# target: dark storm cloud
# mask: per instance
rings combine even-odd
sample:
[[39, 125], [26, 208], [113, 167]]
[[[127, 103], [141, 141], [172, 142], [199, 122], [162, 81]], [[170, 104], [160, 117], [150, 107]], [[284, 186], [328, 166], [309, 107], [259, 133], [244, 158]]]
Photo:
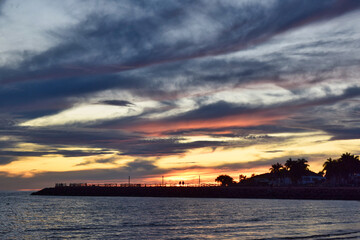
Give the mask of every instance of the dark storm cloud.
[[[99, 147], [104, 150], [97, 152], [86, 152], [78, 151], [70, 152], [58, 151], [58, 154], [66, 156], [80, 156], [105, 154], [111, 151], [120, 151], [121, 155], [140, 156], [161, 156], [183, 154], [192, 149], [207, 147], [212, 148], [223, 147], [227, 148], [243, 146], [258, 143], [259, 138], [268, 136], [266, 134], [286, 132], [305, 132], [311, 130], [322, 130], [339, 136], [334, 138], [340, 138], [340, 133], [345, 134], [347, 139], [354, 138], [358, 138], [357, 131], [351, 132], [350, 128], [342, 130], [335, 127], [326, 129], [324, 122], [320, 124], [312, 119], [304, 119], [299, 123], [300, 119], [291, 120], [287, 120], [284, 125], [267, 125], [244, 127], [222, 128], [202, 128], [186, 130], [181, 130], [165, 131], [161, 133], [165, 136], [176, 136], [175, 138], [153, 139], [149, 139], [146, 133], [130, 133], [120, 130], [113, 131], [113, 128], [121, 128], [125, 129], [133, 124], [140, 125], [147, 123], [149, 120], [136, 121], [122, 120], [117, 121], [113, 120], [111, 125], [103, 124], [99, 125], [100, 128], [82, 128], [78, 127], [62, 128], [42, 128], [38, 129], [30, 128], [15, 128], [11, 130], [2, 130], [2, 134], [6, 135], [19, 137], [22, 141], [51, 146], [60, 146]], [[289, 103], [274, 105], [270, 107], [255, 107], [239, 106], [221, 101], [217, 103], [201, 107], [198, 109], [178, 116], [160, 120], [159, 124], [170, 124], [176, 122], [204, 120], [214, 119], [226, 116], [238, 116], [242, 114], [250, 114], [272, 116], [270, 115], [298, 113], [306, 109], [310, 112], [312, 108], [327, 104], [356, 97], [360, 92], [358, 88], [354, 87], [346, 89], [343, 94], [338, 96], [312, 100], [305, 102], [297, 100]], [[255, 138], [253, 142], [244, 144], [236, 141], [231, 142], [217, 141], [199, 141], [183, 143], [177, 136], [193, 135], [194, 133], [217, 137], [229, 137], [247, 139]], [[44, 155], [49, 152], [20, 153], [20, 154]], [[280, 140], [270, 139], [269, 142], [280, 141]]]
[[[204, 83], [213, 87], [220, 86], [226, 83], [252, 83], [266, 81], [270, 78], [273, 82], [282, 83], [281, 74], [290, 74], [297, 71], [296, 68], [300, 68], [311, 71], [316, 65], [314, 60], [309, 59], [305, 65], [300, 64], [293, 69], [288, 67], [286, 72], [279, 71], [281, 65], [292, 61], [285, 58], [280, 61], [266, 62], [242, 59], [243, 60], [224, 61], [214, 60], [197, 63], [173, 63], [151, 68], [145, 71], [134, 72], [133, 74], [109, 75], [99, 77], [95, 76], [84, 78], [75, 78], [53, 80], [52, 82], [41, 82], [23, 83], [17, 84], [15, 88], [4, 88], [0, 89], [0, 107], [9, 111], [16, 111], [18, 115], [27, 118], [32, 118], [55, 113], [71, 106], [71, 102], [65, 98], [73, 96], [85, 96], [88, 94], [108, 89], [117, 89], [128, 90], [137, 95], [158, 99], [170, 99], [177, 95], [186, 92], [189, 87], [197, 87], [204, 86]], [[181, 83], [177, 83], [178, 89], [169, 91], [167, 88], [173, 84], [167, 80], [170, 78], [175, 78], [182, 75], [186, 77], [187, 80]], [[106, 100], [100, 103], [115, 105], [125, 105], [130, 106], [126, 100]], [[313, 81], [326, 80], [329, 76], [321, 73], [325, 70], [322, 70], [309, 80]], [[347, 95], [356, 95], [356, 89], [349, 89]], [[140, 75], [147, 75], [146, 79]], [[300, 93], [293, 90], [294, 94]], [[356, 62], [352, 62], [350, 65], [356, 64]], [[204, 72], [203, 69], [209, 69]], [[342, 100], [334, 98], [333, 100]]]
[[337, 126], [328, 127], [326, 126], [322, 129], [331, 135], [333, 136], [332, 139], [333, 140], [340, 140], [355, 139], [359, 139], [360, 133], [360, 128], [345, 128], [342, 126]]
[[[22, 127], [15, 127], [8, 129], [0, 130], [0, 135], [14, 138], [13, 142], [5, 141], [0, 141], [0, 147], [8, 150], [2, 150], [0, 153], [0, 164], [5, 164], [15, 160], [22, 156], [32, 156], [57, 155], [61, 155], [65, 157], [73, 157], [96, 156], [107, 154], [111, 154], [119, 150], [119, 146], [124, 142], [135, 142], [143, 137], [139, 135], [127, 133], [121, 131], [88, 129], [86, 128], [47, 128], [37, 129]], [[27, 143], [37, 144], [41, 146], [42, 150], [23, 151], [18, 149], [17, 144], [26, 142]], [[85, 147], [92, 148], [96, 148], [96, 150], [61, 150], [66, 147], [73, 148], [81, 148]]]
[[[43, 115], [55, 113], [71, 106], [71, 102], [65, 98], [76, 96], [85, 96], [88, 94], [108, 89], [117, 89], [128, 90], [137, 95], [144, 96], [157, 99], [158, 98], [170, 99], [177, 95], [185, 92], [190, 86], [197, 87], [204, 86], [204, 82], [214, 86], [220, 86], [227, 82], [230, 83], [251, 83], [260, 82], [269, 78], [277, 82], [281, 83], [280, 74], [291, 74], [291, 72], [282, 73], [277, 70], [283, 62], [289, 62], [286, 58], [284, 61], [274, 65], [276, 63], [269, 63], [258, 61], [237, 60], [230, 64], [223, 61], [215, 61], [212, 67], [205, 67], [212, 62], [204, 62], [205, 66], [201, 63], [197, 68], [195, 63], [191, 68], [189, 63], [180, 64], [178, 63], [152, 68], [145, 72], [142, 71], [131, 75], [125, 74], [115, 76], [109, 75], [99, 77], [95, 76], [84, 78], [80, 77], [75, 79], [73, 78], [54, 80], [50, 82], [43, 82], [19, 83], [13, 88], [0, 88], [0, 107], [9, 111], [15, 111], [20, 115], [26, 118], [34, 118]], [[187, 80], [178, 84], [178, 90], [168, 90], [168, 86], [173, 84], [166, 79], [170, 78], [175, 78], [182, 75], [186, 76]], [[123, 106], [130, 106], [130, 102], [123, 100], [106, 100], [100, 103]], [[317, 80], [320, 78], [327, 79], [318, 73], [313, 80]], [[145, 75], [153, 81], [149, 81], [140, 75]], [[356, 93], [349, 90], [349, 96]], [[201, 69], [210, 69], [205, 72]], [[303, 70], [308, 68], [304, 66]], [[315, 64], [307, 64], [313, 66]], [[171, 65], [174, 65], [173, 70]]]
[[207, 147], [211, 148], [215, 148], [228, 145], [227, 143], [222, 141], [196, 141], [187, 143], [183, 143], [177, 139], [154, 139], [152, 140], [145, 140], [134, 142], [128, 144], [124, 144], [119, 148], [123, 151], [122, 155], [142, 156], [146, 157], [153, 156], [162, 156], [183, 154], [192, 149], [202, 148]]
[[145, 171], [151, 173], [151, 171], [158, 170], [158, 167], [155, 166], [153, 162], [147, 160], [137, 159], [133, 161], [128, 163], [127, 164], [123, 169], [130, 171], [128, 172]]
[[82, 162], [78, 164], [75, 165], [78, 166], [83, 166], [93, 164], [99, 163], [102, 164], [115, 164], [115, 160], [116, 161], [119, 159], [115, 157], [101, 157], [103, 158], [98, 158], [93, 160], [89, 160]]
[[94, 147], [104, 145], [115, 146], [123, 142], [130, 141], [135, 141], [141, 139], [141, 136], [137, 134], [128, 133], [118, 130], [117, 131], [102, 129], [102, 130], [87, 128], [43, 128], [37, 129], [22, 127], [16, 130], [12, 131], [3, 131], [3, 135], [10, 135], [17, 136], [21, 137], [23, 141], [40, 144], [47, 144], [55, 146], [68, 145], [87, 146]]
[[[359, 7], [359, 2], [347, 0], [342, 2], [334, 1], [318, 1], [314, 2], [292, 1], [280, 1], [271, 6], [265, 6], [255, 3], [240, 4], [237, 8], [224, 2], [218, 5], [209, 5], [204, 2], [163, 2], [160, 8], [153, 8], [152, 3], [144, 2], [140, 4], [134, 3], [136, 7], [149, 11], [153, 14], [127, 19], [95, 13], [89, 15], [76, 26], [54, 33], [62, 42], [46, 51], [32, 56], [27, 56], [19, 66], [0, 69], [0, 77], [3, 83], [24, 79], [44, 80], [13, 84], [9, 87], [1, 87], [0, 92], [0, 107], [7, 111], [16, 111], [20, 117], [28, 119], [55, 113], [72, 106], [67, 98], [85, 96], [91, 93], [109, 89], [129, 90], [134, 94], [155, 98], [164, 97], [169, 98], [187, 90], [191, 86], [204, 86], [204, 83], [216, 86], [226, 82], [243, 83], [272, 80], [281, 82], [281, 74], [289, 74], [300, 71], [312, 71], [314, 67], [323, 68], [308, 59], [300, 64], [283, 54], [275, 55], [268, 60], [249, 58], [226, 60], [213, 59], [201, 61], [190, 60], [205, 55], [214, 55], [232, 51], [240, 46], [257, 44], [268, 37], [288, 29], [320, 20], [334, 17]], [[200, 9], [200, 15], [205, 17], [203, 29], [212, 28], [209, 20], [219, 24], [219, 29], [212, 30], [217, 33], [209, 39], [205, 33], [199, 37], [199, 42], [193, 38], [184, 22], [194, 15], [193, 9]], [[168, 80], [179, 76], [185, 76], [186, 80], [179, 84], [177, 90], [168, 91], [173, 82]], [[178, 31], [183, 28], [184, 33], [177, 37], [170, 34], [171, 30]], [[284, 63], [288, 64], [287, 71], [280, 70]], [[129, 72], [114, 75], [109, 73], [125, 71]], [[164, 41], [164, 36], [170, 37], [169, 41]], [[324, 41], [314, 45], [328, 43]], [[227, 12], [225, 17], [223, 11]]]
[[0, 17], [3, 13], [3, 7], [5, 3], [7, 0], [3, 0], [1, 1], [0, 2]]
[[277, 124], [284, 124], [295, 128], [307, 130], [317, 130], [322, 131], [330, 135], [332, 140], [359, 139], [360, 134], [359, 127], [360, 107], [359, 109], [360, 93], [360, 87], [349, 87], [343, 91], [343, 93], [335, 96], [331, 95], [310, 101], [301, 103], [297, 105], [293, 105], [291, 111], [292, 109], [293, 116], [281, 121]]
[[120, 106], [129, 106], [134, 105], [134, 104], [128, 101], [124, 100], [105, 100], [107, 101], [103, 101], [99, 102], [99, 103], [111, 105]]
[[[65, 157], [69, 157], [100, 156], [95, 159], [88, 160], [78, 165], [86, 165], [96, 163], [113, 163], [118, 159], [116, 156], [108, 157], [102, 157], [99, 155], [110, 154], [115, 154], [119, 156], [148, 157], [181, 155], [193, 149], [206, 148], [210, 148], [214, 150], [218, 148], [229, 148], [244, 147], [260, 143], [277, 142], [283, 142], [288, 139], [279, 137], [276, 138], [267, 136], [268, 133], [282, 131], [287, 129], [274, 126], [261, 126], [252, 128], [233, 128], [212, 129], [219, 131], [231, 131], [231, 137], [234, 137], [233, 141], [183, 141], [186, 139], [179, 137], [167, 138], [151, 138], [145, 133], [127, 133], [119, 130], [82, 128], [35, 129], [29, 128], [21, 128], [1, 131], [2, 134], [18, 138], [13, 145], [6, 145], [2, 147], [15, 150], [8, 150], [0, 152], [1, 164], [5, 164], [16, 160], [22, 156], [30, 156], [61, 155]], [[23, 142], [39, 144], [44, 150], [23, 151], [16, 149], [16, 143], [21, 143]], [[91, 148], [95, 148], [98, 150], [61, 150], [56, 148], [65, 148], [68, 147], [75, 148], [77, 147], [81, 148], [86, 147]], [[194, 132], [181, 132], [182, 136], [190, 135]], [[211, 132], [206, 135], [214, 136]]]
[[[320, 130], [332, 135], [332, 140], [343, 139], [359, 139], [359, 108], [348, 102], [360, 98], [359, 86], [348, 82], [360, 78], [357, 29], [334, 27], [334, 31], [322, 32], [318, 28], [303, 32], [305, 26], [312, 27], [321, 20], [326, 28], [326, 21], [360, 9], [360, 0], [334, 0], [312, 1], [295, 0], [259, 1], [220, 1], [210, 3], [206, 1], [143, 1], [127, 2], [128, 11], [135, 13], [122, 17], [122, 5], [114, 1], [117, 14], [94, 11], [85, 16], [77, 16], [77, 24], [47, 31], [46, 36], [55, 42], [48, 50], [19, 52], [13, 53], [16, 61], [0, 66], [0, 134], [5, 140], [0, 139], [0, 165], [28, 156], [43, 156], [49, 154], [59, 154], [65, 157], [95, 156], [78, 165], [103, 164], [113, 164], [126, 156], [143, 158], [185, 154], [188, 150], [207, 147], [211, 149], [243, 147], [261, 143], [285, 143], [288, 138], [274, 137], [270, 138], [267, 134], [305, 132]], [[146, 107], [140, 115], [118, 119], [71, 124], [66, 127], [45, 127], [41, 128], [17, 127], [19, 123], [26, 120], [55, 114], [80, 103], [104, 104], [129, 108], [141, 106], [135, 101], [137, 97], [159, 101], [164, 107]], [[163, 173], [153, 162], [137, 159], [124, 167], [111, 170], [98, 170], [61, 173], [44, 173], [32, 178], [34, 185], [56, 181], [96, 179], [102, 180], [128, 176], [129, 171], [138, 176]], [[211, 93], [250, 85], [266, 92], [266, 83], [283, 87], [292, 93], [293, 98], [272, 105], [265, 100], [248, 104], [238, 104], [212, 99]], [[271, 117], [283, 117], [285, 119], [259, 126], [239, 127], [201, 127], [190, 129], [182, 129], [175, 124], [184, 123], [214, 121], [225, 117], [240, 119], [247, 116], [260, 118]], [[191, 98], [204, 89], [204, 95], [193, 99], [197, 107], [185, 113], [160, 119], [155, 119], [147, 116], [179, 108], [177, 100]], [[311, 87], [334, 79], [340, 79], [349, 86], [342, 92], [322, 89], [322, 95], [312, 96]], [[248, 168], [268, 165], [272, 159], [258, 162], [221, 165], [217, 168]], [[158, 126], [176, 126], [171, 130], [154, 130], [161, 138], [152, 136], [138, 128], [147, 124]], [[187, 142], [185, 136], [203, 135], [219, 138], [218, 141], [199, 141]], [[31, 151], [19, 150], [17, 144], [30, 143], [42, 145], [44, 149]], [[16, 184], [30, 187], [28, 180], [11, 178], [0, 174], [0, 182], [11, 180]], [[350, 18], [340, 21], [353, 21], [355, 26], [358, 19], [350, 14]], [[301, 36], [293, 36], [290, 30], [303, 31]], [[223, 141], [219, 137], [233, 137], [234, 141]], [[67, 147], [80, 150], [67, 151], [58, 149]], [[100, 92], [104, 95], [92, 99], [93, 95]], [[2, 12], [4, 1], [0, 1], [0, 17]], [[101, 149], [84, 151], [83, 147]], [[266, 152], [270, 154], [281, 151], [277, 149]], [[113, 154], [109, 158], [102, 154]], [[141, 9], [139, 15], [134, 9]], [[123, 96], [118, 90], [126, 92]], [[106, 90], [111, 93], [106, 97]]]
[[[10, 110], [16, 105], [16, 110], [25, 112], [23, 115], [30, 115], [25, 113], [38, 105], [40, 109], [46, 108], [50, 111], [60, 110], [69, 106], [65, 98], [73, 96], [80, 96], [108, 89], [115, 89], [130, 90], [143, 96], [156, 97], [169, 95], [169, 97], [174, 94], [167, 93], [166, 85], [171, 85], [171, 83], [150, 82], [143, 77], [134, 75], [123, 74], [116, 76], [112, 75], [71, 78], [56, 79], [49, 82], [43, 81], [19, 83], [12, 88], [0, 88], [0, 107]], [[187, 68], [184, 66], [179, 67], [179, 64], [175, 64], [176, 69], [168, 69], [169, 65], [163, 66], [150, 70], [150, 74], [146, 72], [147, 77], [151, 76], [153, 80], [158, 79], [163, 73], [164, 77], [176, 77], [180, 74], [179, 70]], [[213, 76], [209, 73], [204, 76], [192, 76], [191, 72], [188, 79], [206, 79], [206, 81], [212, 78], [218, 80], [222, 78], [231, 80], [230, 74], [224, 75]], [[124, 104], [128, 102], [114, 102], [117, 100], [109, 100], [102, 103], [114, 105]], [[239, 77], [239, 74], [234, 73], [232, 78]], [[186, 88], [186, 82], [182, 88]], [[256, 66], [255, 62], [252, 66]], [[43, 110], [45, 114], [47, 110]], [[141, 72], [136, 75], [141, 75]], [[30, 104], [35, 106], [29, 106]]]
[[[360, 134], [359, 121], [359, 111], [355, 102], [349, 106], [343, 103], [341, 104], [337, 103], [335, 107], [319, 106], [315, 106], [304, 111], [302, 116], [295, 116], [294, 119], [286, 120], [286, 123], [289, 124], [289, 120], [293, 126], [297, 126], [304, 129], [309, 128], [307, 129], [319, 130], [323, 131], [331, 136], [331, 140], [342, 140], [359, 139]], [[307, 115], [307, 113], [312, 113], [315, 115]]]
[[268, 151], [264, 151], [267, 153], [277, 153], [284, 152], [284, 150], [272, 150]]
[[[3, 135], [14, 136], [20, 138], [19, 142], [27, 142], [47, 146], [46, 150], [40, 151], [21, 151], [17, 150], [7, 151], [1, 151], [0, 156], [7, 156], [6, 161], [4, 160], [3, 164], [7, 163], [12, 160], [16, 160], [20, 156], [42, 156], [52, 154], [58, 154], [65, 157], [92, 156], [115, 153], [118, 152], [119, 155], [140, 156], [155, 156], [176, 155], [185, 153], [191, 149], [207, 147], [215, 148], [221, 146], [225, 146], [226, 142], [216, 141], [198, 141], [186, 143], [182, 143], [179, 139], [175, 138], [167, 139], [151, 139], [146, 135], [126, 133], [118, 130], [102, 130], [86, 128], [75, 128], [43, 129], [20, 128], [16, 130], [6, 131], [2, 131]], [[56, 150], [57, 147], [61, 148], [68, 147], [86, 147], [101, 148], [101, 150]], [[93, 162], [102, 163], [107, 163], [107, 159], [104, 162], [100, 159]]]
[[23, 156], [39, 156], [50, 155], [59, 154], [64, 156], [65, 157], [71, 157], [86, 156], [90, 156], [98, 154], [107, 154], [110, 152], [92, 151], [77, 151], [71, 150], [73, 151], [67, 150], [57, 150], [55, 151], [2, 151], [0, 152], [0, 156], [12, 156], [16, 157]]
[[14, 115], [8, 114], [4, 112], [5, 113], [0, 113], [0, 130], [5, 129], [9, 129], [13, 128], [13, 126], [17, 124], [17, 122]]
[[[161, 124], [168, 124], [187, 121], [205, 121], [211, 119], [216, 119], [227, 116], [238, 117], [242, 115], [247, 116], [282, 116], [280, 115], [288, 116], [295, 115], [295, 117], [285, 120], [277, 121], [277, 125], [266, 125], [237, 128], [203, 128], [183, 129], [167, 131], [162, 132], [163, 135], [176, 136], [180, 136], [196, 134], [201, 134], [210, 136], [241, 137], [245, 137], [253, 134], [264, 134], [288, 132], [296, 133], [297, 132], [305, 132], [313, 130], [319, 130], [324, 131], [333, 136], [333, 140], [340, 139], [358, 139], [360, 135], [357, 125], [360, 111], [357, 104], [347, 104], [347, 101], [351, 103], [353, 99], [356, 100], [360, 95], [360, 87], [349, 87], [343, 91], [343, 93], [335, 96], [331, 94], [322, 98], [293, 100], [288, 102], [266, 106], [251, 107], [249, 106], [241, 106], [221, 101], [217, 103], [203, 106], [197, 109], [178, 116], [160, 120]], [[328, 115], [335, 111], [341, 111], [336, 109], [342, 109], [342, 116]], [[344, 125], [330, 125], [331, 121], [344, 122]], [[327, 109], [329, 105], [334, 107], [331, 109]]]
[[[63, 150], [51, 149], [53, 150], [45, 151], [38, 151], [34, 150], [30, 151], [23, 151], [19, 150], [15, 151], [4, 150], [0, 151], [0, 165], [4, 165], [10, 163], [10, 162], [18, 160], [19, 157], [39, 157], [47, 155], [61, 155], [64, 157], [78, 157], [93, 156], [107, 154], [111, 153], [112, 152], [97, 150], [99, 151], [93, 151], [71, 150]], [[3, 148], [10, 148], [15, 146], [3, 146], [0, 142], [0, 147]]]
[[343, 93], [337, 96], [331, 96], [325, 97], [319, 100], [315, 100], [294, 106], [293, 110], [295, 114], [294, 118], [291, 118], [283, 122], [296, 128], [318, 130], [324, 131], [325, 132], [332, 136], [331, 140], [359, 139], [360, 134], [360, 130], [358, 126], [358, 121], [360, 110], [357, 103], [359, 101], [360, 91], [360, 87], [350, 87], [345, 89]]
[[5, 165], [12, 162], [16, 160], [16, 157], [12, 156], [1, 156], [0, 159], [0, 166], [3, 165]]
[[70, 78], [54, 80], [50, 83], [41, 81], [39, 82], [24, 83], [16, 84], [14, 88], [0, 88], [0, 100], [2, 100], [0, 104], [1, 107], [30, 103], [35, 103], [54, 98], [63, 98], [73, 96], [79, 96], [85, 94], [117, 87], [130, 88], [135, 88], [143, 85], [135, 79], [131, 79], [131, 81], [127, 81], [124, 79], [119, 78], [115, 76], [102, 76], [101, 80], [99, 77], [77, 78]]
[[[290, 110], [294, 112], [295, 112], [301, 109], [310, 109], [313, 107], [318, 107], [332, 105], [337, 103], [340, 104], [344, 101], [346, 100], [357, 99], [360, 95], [360, 87], [356, 86], [350, 86], [343, 90], [344, 91], [340, 94], [336, 95], [330, 93], [326, 93], [326, 95], [320, 98], [306, 99], [295, 100], [290, 102], [286, 102], [286, 103], [282, 105], [288, 107], [284, 110], [288, 111]], [[306, 90], [301, 90], [302, 92], [306, 92]]]
[[266, 106], [267, 105], [260, 105], [256, 106], [235, 104], [223, 101], [219, 101], [215, 103], [207, 105], [204, 105], [196, 109], [174, 117], [170, 117], [166, 119], [160, 120], [167, 123], [176, 122], [196, 121], [201, 120], [203, 121], [208, 120], [231, 116], [239, 116], [243, 115], [252, 116], [250, 115], [268, 117], [274, 116], [289, 115], [292, 113], [296, 113], [302, 109], [310, 108], [314, 106], [321, 106], [335, 103], [360, 96], [360, 87], [350, 87], [345, 89], [343, 93], [335, 96], [330, 94], [321, 98], [307, 99], [296, 99], [281, 103], [274, 104]]
[[[0, 69], [2, 83], [31, 79], [46, 79], [61, 78], [72, 76], [101, 74], [122, 71], [172, 61], [182, 60], [202, 56], [215, 55], [233, 51], [262, 42], [275, 34], [316, 21], [335, 17], [345, 12], [353, 10], [360, 6], [359, 2], [351, 0], [339, 1], [334, 0], [305, 2], [298, 0], [294, 1], [277, 1], [273, 6], [264, 6], [256, 3], [247, 3], [236, 7], [230, 4], [222, 3], [210, 6], [207, 2], [195, 1], [165, 2], [155, 8], [151, 2], [133, 3], [137, 6], [153, 13], [148, 16], [131, 19], [116, 18], [110, 15], [104, 15], [95, 13], [91, 14], [76, 26], [71, 28], [64, 32], [54, 34], [63, 39], [63, 43], [42, 53], [31, 56], [24, 60], [16, 70], [6, 69]], [[209, 31], [199, 36], [198, 42], [185, 27], [186, 21], [194, 16], [194, 11], [201, 16], [205, 16], [204, 29], [215, 32], [211, 38], [207, 37]], [[171, 30], [179, 31], [184, 28], [179, 37], [171, 35]], [[214, 23], [219, 24], [219, 29], [212, 29]], [[169, 42], [164, 41], [164, 37], [169, 37]], [[195, 19], [194, 24], [198, 24]]]

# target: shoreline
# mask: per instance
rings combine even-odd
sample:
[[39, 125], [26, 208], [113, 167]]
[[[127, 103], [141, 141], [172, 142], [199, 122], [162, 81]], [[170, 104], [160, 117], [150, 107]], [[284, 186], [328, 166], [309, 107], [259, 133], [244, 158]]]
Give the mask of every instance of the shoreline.
[[360, 200], [360, 187], [110, 187], [88, 186], [81, 186], [71, 187], [67, 186], [65, 187], [61, 187], [45, 188], [39, 191], [31, 193], [31, 195], [67, 196], [117, 196], [140, 197], [176, 197], [199, 198], [248, 198], [271, 199], [298, 199], [321, 200]]

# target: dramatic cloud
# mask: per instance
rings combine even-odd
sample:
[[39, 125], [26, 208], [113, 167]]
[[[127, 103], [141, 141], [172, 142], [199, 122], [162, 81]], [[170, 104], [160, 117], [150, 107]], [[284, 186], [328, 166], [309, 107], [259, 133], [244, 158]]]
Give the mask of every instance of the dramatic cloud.
[[[27, 188], [51, 181], [89, 180], [110, 180], [133, 171], [139, 179], [164, 173], [194, 171], [208, 171], [209, 175], [218, 173], [215, 169], [256, 169], [289, 156], [309, 156], [316, 168], [321, 167], [322, 158], [328, 151], [330, 156], [342, 151], [349, 151], [356, 154], [359, 148], [360, 56], [360, 0], [324, 0], [314, 1], [292, 0], [159, 1], [155, 0], [133, 1], [82, 1], [66, 0], [62, 2], [6, 0], [0, 2], [1, 37], [0, 44], [0, 177], [12, 183], [13, 188], [18, 188], [24, 177], [31, 177], [33, 184], [27, 184]], [[183, 159], [184, 167], [176, 167], [178, 159]]]

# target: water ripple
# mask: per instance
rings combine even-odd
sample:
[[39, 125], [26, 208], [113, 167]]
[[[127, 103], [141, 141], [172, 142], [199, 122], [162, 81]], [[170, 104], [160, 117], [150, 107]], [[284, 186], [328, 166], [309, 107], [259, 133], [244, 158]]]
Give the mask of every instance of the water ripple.
[[0, 239], [133, 239], [250, 239], [254, 240], [277, 239], [360, 239], [360, 226], [357, 221], [360, 217], [360, 202], [352, 201], [277, 200], [251, 199], [202, 199], [180, 198], [142, 198], [120, 197], [77, 197], [31, 196], [27, 193], [0, 193]]

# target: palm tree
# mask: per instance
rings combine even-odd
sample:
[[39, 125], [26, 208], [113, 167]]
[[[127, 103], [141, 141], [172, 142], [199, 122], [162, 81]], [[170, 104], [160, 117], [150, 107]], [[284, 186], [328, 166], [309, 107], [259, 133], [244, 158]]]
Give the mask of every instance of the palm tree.
[[276, 164], [271, 165], [270, 172], [271, 173], [278, 175], [283, 167], [283, 165], [277, 162]]
[[309, 170], [309, 164], [307, 163], [308, 161], [306, 159], [302, 158], [303, 159], [298, 159], [296, 162], [296, 166], [297, 170], [302, 171], [300, 172], [304, 173]]
[[286, 167], [285, 167], [281, 164], [277, 162], [276, 164], [271, 165], [271, 168], [269, 169], [271, 174], [270, 176], [274, 181], [274, 183], [280, 185], [283, 179], [286, 175], [288, 171], [287, 171]]
[[347, 173], [352, 174], [350, 173], [355, 173], [360, 171], [360, 163], [359, 156], [355, 156], [355, 155], [349, 153], [345, 153], [344, 155], [343, 153], [339, 159], [339, 162], [341, 162], [343, 166], [347, 172]]
[[349, 184], [354, 174], [359, 173], [360, 173], [360, 163], [359, 156], [356, 156], [347, 152], [347, 153], [342, 154], [340, 158], [336, 160], [330, 159], [332, 158], [327, 159], [323, 165], [323, 171], [326, 172], [326, 178], [334, 183], [339, 184]]
[[288, 171], [293, 184], [297, 184], [303, 175], [306, 174], [307, 171], [309, 171], [308, 167], [307, 160], [303, 158], [295, 161], [290, 158], [290, 159], [287, 160], [285, 164], [286, 168]]
[[331, 159], [333, 158], [329, 158], [324, 162], [323, 167], [323, 172], [325, 172], [325, 177], [329, 179], [335, 177], [336, 173], [336, 169], [338, 164], [338, 161], [336, 160]]
[[347, 182], [354, 174], [359, 173], [360, 173], [360, 162], [359, 157], [349, 153], [344, 153], [346, 154], [342, 154], [340, 158], [338, 159], [339, 165], [340, 174]]
[[287, 170], [290, 170], [296, 163], [296, 161], [294, 161], [290, 158], [285, 162], [285, 166]]

